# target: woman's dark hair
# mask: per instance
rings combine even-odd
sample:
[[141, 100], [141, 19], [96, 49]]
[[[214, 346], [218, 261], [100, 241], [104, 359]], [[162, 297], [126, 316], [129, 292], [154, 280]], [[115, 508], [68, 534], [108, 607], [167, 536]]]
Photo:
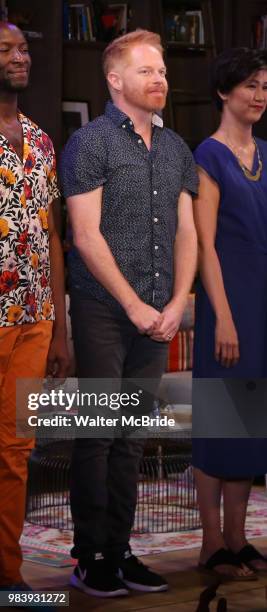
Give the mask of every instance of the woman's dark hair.
[[213, 64], [211, 77], [212, 95], [215, 101], [217, 108], [221, 111], [223, 107], [223, 102], [218, 93], [219, 92], [227, 94], [235, 87], [250, 77], [254, 73], [262, 69], [267, 68], [267, 50], [250, 49], [245, 47], [229, 49], [218, 55]]

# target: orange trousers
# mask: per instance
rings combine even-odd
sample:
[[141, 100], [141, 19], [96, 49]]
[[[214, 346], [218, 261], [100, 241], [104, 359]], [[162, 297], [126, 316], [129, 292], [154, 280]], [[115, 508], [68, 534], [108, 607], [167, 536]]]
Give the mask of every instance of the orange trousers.
[[48, 349], [50, 344], [52, 332], [52, 321], [40, 321], [33, 324], [15, 325], [11, 327], [0, 327], [0, 586], [22, 582], [20, 570], [22, 562], [22, 556], [19, 541], [22, 532], [25, 515], [25, 507], [28, 457], [34, 445], [34, 438], [16, 438], [16, 378], [43, 378], [45, 374]]

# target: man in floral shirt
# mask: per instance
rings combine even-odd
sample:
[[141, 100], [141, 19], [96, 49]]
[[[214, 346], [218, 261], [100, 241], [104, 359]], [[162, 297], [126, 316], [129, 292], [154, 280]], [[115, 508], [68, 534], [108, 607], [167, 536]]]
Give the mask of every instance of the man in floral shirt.
[[47, 364], [49, 373], [63, 377], [67, 366], [67, 353], [65, 337], [65, 315], [63, 261], [59, 236], [54, 219], [56, 202], [59, 194], [56, 179], [54, 149], [49, 137], [31, 121], [19, 112], [17, 106], [17, 93], [27, 86], [31, 61], [26, 41], [21, 31], [11, 24], [0, 23], [0, 489], [0, 589], [25, 589], [20, 570], [22, 560], [19, 542], [24, 520], [27, 471], [27, 461], [33, 445], [33, 439], [16, 437], [16, 378], [41, 378], [45, 375]]

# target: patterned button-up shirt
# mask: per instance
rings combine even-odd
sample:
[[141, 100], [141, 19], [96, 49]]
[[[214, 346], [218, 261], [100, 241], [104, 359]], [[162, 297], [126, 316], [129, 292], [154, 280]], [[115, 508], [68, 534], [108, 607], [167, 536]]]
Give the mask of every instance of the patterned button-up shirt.
[[[67, 144], [62, 157], [61, 166], [62, 189], [66, 197], [89, 192], [103, 185], [102, 215], [100, 228], [122, 273], [143, 301], [161, 310], [171, 298], [173, 286], [173, 263], [174, 243], [177, 226], [177, 206], [179, 196], [182, 190], [188, 190], [193, 194], [197, 193], [198, 180], [191, 152], [179, 135], [169, 129], [163, 127], [162, 119], [156, 113], [153, 117], [152, 142], [150, 152], [139, 134], [135, 133], [132, 121], [112, 103], [108, 102], [105, 114], [92, 121], [73, 134]], [[112, 306], [118, 306], [117, 302], [96, 280], [85, 265], [76, 248], [72, 248], [69, 258], [70, 272], [70, 283], [72, 287]]]
[[41, 320], [52, 320], [54, 316], [50, 283], [48, 222], [48, 206], [59, 194], [56, 177], [54, 149], [50, 139], [44, 132], [25, 116], [19, 113], [18, 118], [21, 123], [23, 134], [23, 161], [19, 159], [15, 150], [5, 137], [0, 133], [0, 326], [4, 327], [24, 323], [31, 323]]

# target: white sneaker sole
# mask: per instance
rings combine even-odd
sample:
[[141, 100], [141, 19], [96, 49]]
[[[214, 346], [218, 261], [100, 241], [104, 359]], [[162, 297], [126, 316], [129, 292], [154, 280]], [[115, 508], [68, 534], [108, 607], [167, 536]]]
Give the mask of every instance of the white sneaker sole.
[[124, 596], [128, 595], [129, 591], [125, 588], [126, 589], [122, 588], [115, 590], [117, 591], [101, 591], [91, 588], [87, 586], [78, 578], [73, 574], [70, 579], [70, 585], [88, 594], [96, 597], [109, 598]]
[[169, 587], [168, 584], [164, 584], [160, 586], [155, 586], [143, 585], [139, 583], [135, 583], [127, 580], [122, 577], [121, 579], [130, 589], [143, 592], [160, 592], [167, 591]]

